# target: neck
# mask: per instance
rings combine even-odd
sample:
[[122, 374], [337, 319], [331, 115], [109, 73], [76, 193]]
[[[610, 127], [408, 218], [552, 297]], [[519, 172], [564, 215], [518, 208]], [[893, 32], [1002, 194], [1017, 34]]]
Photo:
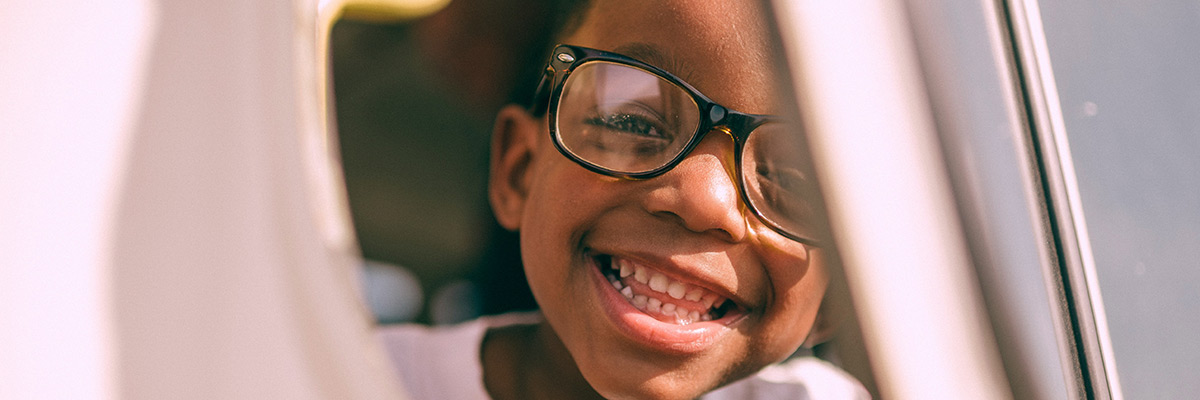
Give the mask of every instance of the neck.
[[569, 353], [547, 323], [543, 322], [533, 326], [522, 325], [506, 327], [490, 330], [485, 337], [481, 353], [485, 387], [493, 399], [501, 400], [514, 399], [554, 399], [571, 398], [576, 399], [601, 398], [587, 383], [580, 373]]

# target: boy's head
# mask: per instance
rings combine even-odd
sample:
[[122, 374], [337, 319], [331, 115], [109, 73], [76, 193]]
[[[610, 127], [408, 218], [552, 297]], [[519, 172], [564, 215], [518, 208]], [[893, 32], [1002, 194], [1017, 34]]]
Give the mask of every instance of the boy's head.
[[[567, 56], [554, 55], [561, 63], [599, 54], [591, 67], [578, 67], [555, 96], [556, 106], [543, 113], [511, 105], [499, 112], [493, 147], [491, 201], [501, 225], [520, 231], [522, 256], [530, 286], [547, 320], [591, 386], [605, 397], [692, 398], [789, 356], [800, 346], [812, 328], [828, 282], [821, 251], [810, 244], [795, 196], [777, 196], [775, 174], [790, 173], [792, 185], [805, 185], [801, 168], [792, 169], [776, 151], [783, 133], [764, 133], [771, 125], [762, 115], [784, 113], [777, 89], [789, 87], [774, 70], [778, 55], [770, 39], [767, 18], [759, 1], [593, 0], [560, 42], [587, 49], [566, 48]], [[772, 137], [775, 145], [754, 144], [736, 152], [735, 135], [743, 142]], [[725, 108], [707, 108], [703, 98], [697, 106], [692, 89]], [[648, 74], [638, 61], [670, 76]], [[590, 49], [620, 54], [638, 60], [632, 62]], [[553, 118], [560, 151], [551, 135], [549, 121]], [[698, 128], [702, 139], [688, 142]]]

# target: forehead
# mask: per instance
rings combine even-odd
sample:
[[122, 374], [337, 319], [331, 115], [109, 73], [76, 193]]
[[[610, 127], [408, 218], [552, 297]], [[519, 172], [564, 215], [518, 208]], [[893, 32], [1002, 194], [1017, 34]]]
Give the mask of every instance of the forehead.
[[768, 17], [760, 1], [744, 0], [699, 1], [690, 0], [593, 0], [593, 4], [576, 30], [562, 41], [566, 43], [625, 53], [634, 48], [636, 54], [626, 54], [657, 66], [677, 75], [718, 102], [742, 111], [756, 113], [775, 113], [776, 90], [782, 83], [775, 72], [775, 58], [773, 40], [768, 34]]

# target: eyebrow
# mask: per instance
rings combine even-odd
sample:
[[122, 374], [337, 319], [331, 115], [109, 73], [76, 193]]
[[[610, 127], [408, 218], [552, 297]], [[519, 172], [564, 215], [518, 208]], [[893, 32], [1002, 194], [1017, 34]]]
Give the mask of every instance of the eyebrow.
[[639, 42], [635, 42], [622, 45], [614, 49], [614, 52], [633, 58], [661, 69], [668, 72], [682, 80], [689, 82], [691, 81], [692, 71], [687, 65], [671, 55], [669, 52], [661, 51], [658, 47], [651, 44]]

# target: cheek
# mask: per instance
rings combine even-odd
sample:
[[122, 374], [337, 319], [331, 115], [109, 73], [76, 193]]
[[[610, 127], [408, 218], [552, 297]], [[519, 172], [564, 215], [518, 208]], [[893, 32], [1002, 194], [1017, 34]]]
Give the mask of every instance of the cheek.
[[521, 254], [531, 286], [539, 300], [554, 301], [541, 298], [554, 288], [561, 288], [573, 272], [568, 266], [577, 264], [583, 239], [608, 208], [612, 207], [614, 196], [619, 196], [619, 191], [606, 185], [608, 178], [586, 170], [563, 157], [551, 148], [552, 153], [543, 151], [547, 156], [542, 157], [533, 168], [520, 228]]
[[591, 218], [589, 209], [594, 207], [588, 203], [588, 197], [579, 195], [588, 192], [587, 177], [571, 173], [570, 168], [544, 168], [538, 171], [538, 176], [532, 183], [523, 216], [521, 230], [523, 237], [531, 234], [536, 237], [570, 239], [563, 235], [575, 235]]
[[609, 209], [615, 207], [624, 194], [619, 180], [591, 172], [576, 164], [560, 154], [547, 143], [541, 150], [539, 159], [532, 171], [532, 178], [529, 183], [529, 191], [523, 214], [522, 232], [551, 239], [570, 240], [574, 243]]
[[828, 276], [824, 258], [819, 250], [810, 252], [802, 260], [794, 256], [788, 263], [770, 263], [771, 284], [775, 294], [772, 308], [764, 318], [763, 341], [760, 348], [765, 358], [772, 362], [777, 361], [788, 356], [800, 346], [814, 326], [817, 313], [828, 286]]
[[539, 168], [531, 181], [520, 228], [521, 256], [527, 270], [527, 275], [535, 289], [537, 281], [551, 279], [563, 273], [561, 266], [569, 263], [572, 244], [577, 242], [577, 227], [583, 223], [583, 218], [576, 212], [577, 208], [566, 194], [571, 193], [570, 180], [559, 178], [561, 173], [551, 168]]

